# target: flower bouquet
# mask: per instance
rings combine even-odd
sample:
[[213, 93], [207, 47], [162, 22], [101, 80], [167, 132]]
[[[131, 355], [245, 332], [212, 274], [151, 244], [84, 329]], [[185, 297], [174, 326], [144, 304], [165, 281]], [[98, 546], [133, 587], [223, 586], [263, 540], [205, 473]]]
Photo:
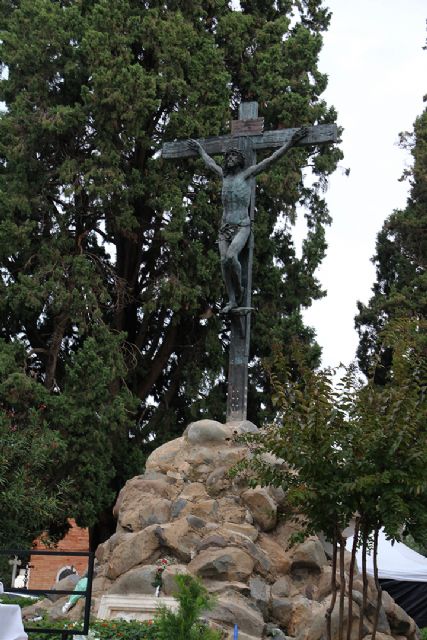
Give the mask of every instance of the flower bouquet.
[[156, 564], [157, 568], [154, 580], [151, 585], [156, 589], [155, 593], [156, 597], [160, 597], [160, 593], [163, 583], [163, 573], [167, 567], [172, 563], [166, 558], [160, 558]]

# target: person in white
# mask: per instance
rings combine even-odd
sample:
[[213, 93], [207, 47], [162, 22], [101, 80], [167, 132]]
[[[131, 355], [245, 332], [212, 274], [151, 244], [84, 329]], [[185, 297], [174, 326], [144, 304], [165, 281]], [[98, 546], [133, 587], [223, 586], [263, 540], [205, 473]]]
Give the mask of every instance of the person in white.
[[[24, 630], [21, 613], [21, 609], [19, 605], [9, 604], [0, 604], [0, 640], [28, 640], [28, 636]], [[3, 585], [0, 581], [0, 593], [4, 593]]]

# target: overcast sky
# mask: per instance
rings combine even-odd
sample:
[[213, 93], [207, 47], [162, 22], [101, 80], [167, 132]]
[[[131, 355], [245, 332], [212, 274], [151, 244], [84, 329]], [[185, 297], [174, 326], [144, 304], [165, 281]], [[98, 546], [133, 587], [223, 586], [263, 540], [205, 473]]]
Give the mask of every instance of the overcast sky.
[[347, 364], [354, 358], [358, 339], [353, 326], [357, 300], [368, 302], [376, 271], [370, 260], [374, 252], [376, 236], [384, 220], [394, 209], [405, 207], [409, 184], [397, 181], [411, 157], [397, 146], [399, 132], [412, 129], [413, 121], [424, 109], [423, 97], [427, 92], [427, 52], [422, 50], [426, 39], [427, 2], [423, 0], [330, 0], [327, 4], [333, 13], [330, 29], [326, 34], [319, 67], [329, 76], [329, 85], [324, 97], [338, 110], [338, 124], [344, 128], [342, 148], [345, 155], [342, 166], [352, 169], [348, 178], [338, 169], [330, 180], [327, 198], [333, 222], [328, 232], [328, 254], [317, 274], [328, 293], [327, 297], [315, 303], [305, 314], [306, 323], [316, 328], [318, 342], [323, 348], [323, 366], [333, 366], [341, 362]]

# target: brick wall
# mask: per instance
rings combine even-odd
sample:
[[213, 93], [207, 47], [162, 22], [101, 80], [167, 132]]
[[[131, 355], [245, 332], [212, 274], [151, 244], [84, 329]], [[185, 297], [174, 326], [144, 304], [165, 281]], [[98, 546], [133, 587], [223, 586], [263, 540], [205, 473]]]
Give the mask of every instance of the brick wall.
[[[58, 572], [63, 567], [73, 565], [81, 577], [87, 571], [88, 563], [88, 557], [68, 556], [45, 556], [33, 555], [30, 559], [30, 565], [32, 565], [30, 571], [28, 588], [35, 589], [49, 589], [54, 586]], [[68, 551], [89, 551], [89, 534], [88, 529], [84, 529], [77, 526], [74, 520], [70, 519], [71, 528], [66, 536], [59, 542], [55, 551], [67, 552]], [[44, 550], [50, 550], [38, 540], [35, 542], [35, 549]]]

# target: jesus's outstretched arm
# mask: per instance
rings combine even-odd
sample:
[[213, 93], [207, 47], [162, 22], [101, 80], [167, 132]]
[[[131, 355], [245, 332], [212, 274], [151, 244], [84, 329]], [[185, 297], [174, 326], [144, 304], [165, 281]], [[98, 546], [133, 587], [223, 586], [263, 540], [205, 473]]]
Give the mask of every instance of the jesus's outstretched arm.
[[293, 134], [290, 140], [268, 157], [257, 164], [251, 166], [243, 172], [245, 178], [253, 177], [266, 170], [270, 166], [276, 162], [291, 148], [296, 145], [297, 142], [306, 136], [308, 131], [307, 127], [302, 127]]
[[221, 177], [223, 177], [223, 173], [222, 169], [206, 152], [198, 141], [189, 138], [188, 146], [199, 154], [205, 163], [207, 167], [216, 173]]

